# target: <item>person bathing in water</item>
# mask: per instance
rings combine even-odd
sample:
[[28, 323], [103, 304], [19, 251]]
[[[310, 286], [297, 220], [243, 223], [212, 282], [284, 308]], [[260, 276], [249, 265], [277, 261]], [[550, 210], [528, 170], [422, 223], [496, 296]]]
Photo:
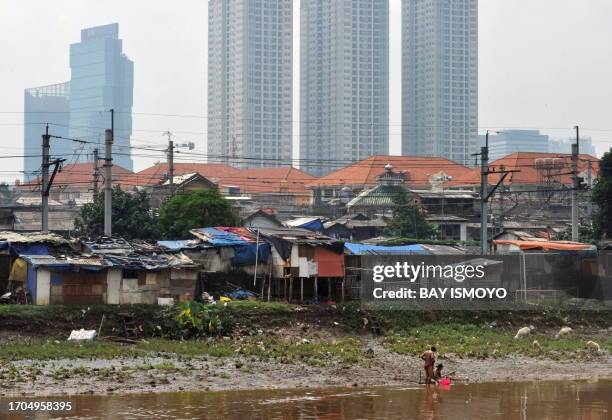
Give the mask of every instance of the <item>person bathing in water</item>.
[[425, 384], [429, 385], [434, 379], [434, 369], [436, 348], [433, 346], [429, 349], [422, 353], [420, 357], [423, 362], [423, 368], [425, 372]]
[[436, 366], [433, 376], [433, 380], [437, 382], [438, 382], [443, 378], [442, 373], [443, 368], [445, 367], [441, 363]]

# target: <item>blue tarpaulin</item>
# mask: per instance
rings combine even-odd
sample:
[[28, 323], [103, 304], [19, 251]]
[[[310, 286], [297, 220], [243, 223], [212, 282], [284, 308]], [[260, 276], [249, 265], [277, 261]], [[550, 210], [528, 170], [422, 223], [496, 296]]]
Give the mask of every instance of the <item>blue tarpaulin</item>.
[[348, 242], [344, 244], [346, 249], [353, 255], [395, 255], [418, 254], [429, 254], [422, 246], [418, 244], [395, 246], [386, 246], [351, 243]]
[[13, 256], [17, 256], [25, 254], [28, 255], [49, 255], [49, 250], [47, 245], [37, 244], [32, 245], [22, 244], [11, 244], [11, 253]]
[[199, 232], [208, 235], [208, 243], [214, 246], [226, 246], [243, 245], [249, 243], [240, 236], [234, 233], [214, 228], [202, 228], [196, 230]]
[[270, 245], [264, 242], [260, 242], [259, 245], [250, 243], [236, 246], [233, 247], [234, 251], [234, 256], [231, 261], [233, 265], [240, 266], [251, 265], [255, 264], [255, 257], [256, 249], [258, 249], [258, 263], [267, 263], [270, 253]]
[[29, 255], [48, 255], [49, 251], [48, 246], [43, 244], [22, 244], [14, 243], [7, 241], [2, 241], [0, 244], [0, 250], [10, 249], [11, 256], [16, 257], [24, 254]]
[[314, 231], [321, 231], [323, 228], [322, 222], [318, 219], [317, 219], [305, 223], [301, 225], [297, 226], [298, 227]]

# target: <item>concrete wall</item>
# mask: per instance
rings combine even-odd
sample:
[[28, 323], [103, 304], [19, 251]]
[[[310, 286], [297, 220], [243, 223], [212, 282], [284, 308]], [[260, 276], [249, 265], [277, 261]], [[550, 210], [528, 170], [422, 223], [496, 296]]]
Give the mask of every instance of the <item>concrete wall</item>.
[[47, 270], [41, 268], [37, 270], [36, 277], [36, 291], [35, 304], [40, 305], [48, 305], [50, 298], [50, 289], [51, 273]]

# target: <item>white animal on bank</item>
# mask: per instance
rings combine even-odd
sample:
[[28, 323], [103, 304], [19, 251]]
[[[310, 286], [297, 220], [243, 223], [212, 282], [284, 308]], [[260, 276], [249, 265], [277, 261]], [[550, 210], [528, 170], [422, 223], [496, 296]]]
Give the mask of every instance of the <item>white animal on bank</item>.
[[527, 327], [520, 328], [514, 338], [514, 339], [518, 339], [528, 335], [534, 330], [535, 330], [535, 328], [532, 324], [531, 326]]
[[541, 352], [542, 350], [540, 345], [538, 341], [536, 340], [534, 340], [532, 344], [534, 350], [538, 352]]
[[601, 352], [600, 345], [596, 342], [592, 341], [588, 341], [586, 344], [587, 349], [591, 351], [592, 352], [599, 353]]
[[573, 331], [574, 330], [570, 327], [565, 326], [567, 327], [562, 327], [559, 331], [555, 336], [555, 339], [559, 339], [560, 337], [568, 335], [572, 333]]

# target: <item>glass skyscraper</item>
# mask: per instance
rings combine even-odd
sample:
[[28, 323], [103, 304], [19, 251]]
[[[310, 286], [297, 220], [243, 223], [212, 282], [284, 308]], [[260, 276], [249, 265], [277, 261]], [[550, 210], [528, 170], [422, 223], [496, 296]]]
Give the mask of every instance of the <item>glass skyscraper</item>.
[[[26, 89], [24, 93], [24, 177], [26, 181], [34, 179], [41, 174], [42, 159], [40, 156], [42, 152], [42, 136], [45, 132], [45, 125], [49, 123], [49, 132], [54, 135], [64, 137], [68, 136], [69, 116], [69, 104], [70, 82], [56, 84]], [[72, 153], [72, 144], [65, 140], [53, 139], [50, 143], [50, 153], [52, 157], [64, 158]]]
[[209, 0], [208, 77], [208, 161], [228, 163], [238, 167], [278, 166], [292, 164], [292, 89], [293, 59], [292, 54], [293, 0]]
[[388, 125], [389, 103], [389, 0], [301, 0], [301, 57], [300, 150], [301, 168], [317, 176], [325, 174], [348, 164], [373, 155], [385, 155], [389, 153], [389, 136]]
[[471, 163], [470, 154], [477, 150], [478, 120], [478, 0], [402, 0], [402, 155], [441, 156], [463, 164]]
[[[98, 143], [101, 157], [103, 154], [105, 129], [111, 128], [111, 119], [110, 108], [115, 110], [113, 157], [113, 163], [132, 171], [133, 165], [131, 157], [130, 140], [132, 133], [133, 75], [133, 62], [123, 53], [122, 42], [118, 35], [118, 23], [83, 29], [80, 42], [70, 45], [71, 84], [70, 89], [70, 124], [69, 136]], [[90, 153], [94, 146], [88, 144], [76, 160], [83, 161], [92, 159]]]

